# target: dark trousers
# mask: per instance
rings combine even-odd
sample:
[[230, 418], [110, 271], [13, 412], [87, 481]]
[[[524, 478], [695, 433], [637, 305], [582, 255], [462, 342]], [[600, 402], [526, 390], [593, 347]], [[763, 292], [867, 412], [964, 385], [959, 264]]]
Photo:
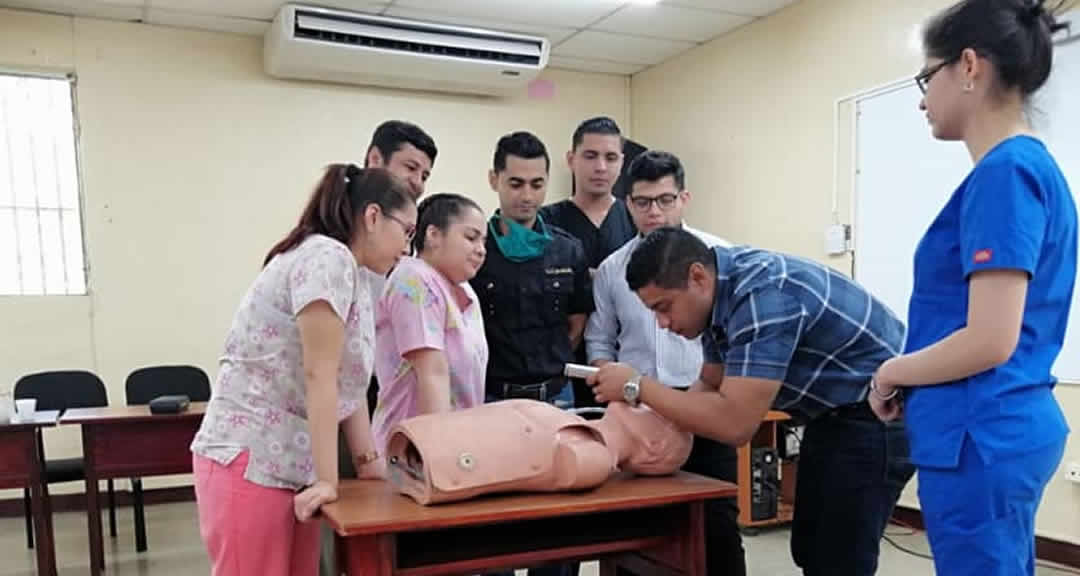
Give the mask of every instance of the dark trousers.
[[905, 428], [901, 422], [885, 424], [876, 419], [866, 402], [839, 408], [808, 423], [800, 446], [791, 547], [793, 559], [806, 576], [871, 576], [876, 572], [881, 538], [902, 490], [914, 473]]

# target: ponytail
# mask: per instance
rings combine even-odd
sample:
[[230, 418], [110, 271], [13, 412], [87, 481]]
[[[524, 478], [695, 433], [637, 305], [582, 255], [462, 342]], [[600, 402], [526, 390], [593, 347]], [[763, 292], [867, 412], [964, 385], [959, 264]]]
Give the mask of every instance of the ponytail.
[[294, 228], [271, 249], [264, 260], [264, 267], [277, 255], [288, 251], [299, 245], [311, 234], [325, 235], [348, 245], [355, 236], [357, 216], [363, 213], [369, 205], [376, 204], [386, 213], [399, 210], [412, 200], [404, 183], [382, 168], [362, 169], [352, 164], [331, 164], [326, 170]]

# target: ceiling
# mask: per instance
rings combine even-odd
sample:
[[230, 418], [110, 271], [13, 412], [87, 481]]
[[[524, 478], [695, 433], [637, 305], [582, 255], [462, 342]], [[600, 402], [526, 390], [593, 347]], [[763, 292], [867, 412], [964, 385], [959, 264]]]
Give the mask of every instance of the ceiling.
[[[552, 41], [551, 67], [628, 75], [652, 66], [790, 4], [797, 0], [661, 0], [657, 2], [617, 0], [310, 0], [296, 3], [347, 9], [410, 19], [544, 35]], [[259, 35], [266, 29], [284, 0], [0, 0], [0, 6], [99, 18], [145, 22], [150, 24]]]

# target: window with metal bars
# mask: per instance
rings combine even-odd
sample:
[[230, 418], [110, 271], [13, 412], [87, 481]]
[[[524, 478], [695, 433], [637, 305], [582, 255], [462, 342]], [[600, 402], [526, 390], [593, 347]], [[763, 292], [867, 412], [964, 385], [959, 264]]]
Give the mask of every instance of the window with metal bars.
[[0, 73], [0, 295], [80, 295], [86, 293], [86, 276], [82, 227], [73, 97], [74, 83], [71, 78], [6, 74]]

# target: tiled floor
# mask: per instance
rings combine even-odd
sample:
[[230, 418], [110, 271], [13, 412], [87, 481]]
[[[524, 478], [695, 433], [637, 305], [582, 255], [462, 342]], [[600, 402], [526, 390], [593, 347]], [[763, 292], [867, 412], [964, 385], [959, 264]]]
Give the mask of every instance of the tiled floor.
[[[135, 554], [133, 528], [130, 509], [120, 509], [118, 516], [119, 538], [106, 540], [107, 576], [129, 576], [138, 575], [169, 576], [209, 574], [209, 567], [198, 534], [194, 503], [150, 506], [146, 510], [149, 552], [139, 555]], [[788, 530], [779, 529], [744, 538], [751, 576], [797, 576], [801, 572], [792, 564], [788, 550]], [[59, 573], [64, 576], [89, 574], [85, 515], [72, 513], [57, 514], [55, 521]], [[36, 573], [33, 552], [26, 549], [22, 519], [6, 518], [0, 521], [0, 576], [29, 576]], [[930, 561], [906, 553], [887, 543], [883, 542], [879, 576], [916, 576], [934, 574]], [[928, 549], [924, 535], [920, 533], [910, 534], [899, 528], [891, 527], [888, 534], [899, 545], [923, 553]], [[1069, 573], [1041, 566], [1037, 571], [1040, 576], [1056, 576]], [[586, 563], [580, 576], [597, 576], [596, 563]]]

